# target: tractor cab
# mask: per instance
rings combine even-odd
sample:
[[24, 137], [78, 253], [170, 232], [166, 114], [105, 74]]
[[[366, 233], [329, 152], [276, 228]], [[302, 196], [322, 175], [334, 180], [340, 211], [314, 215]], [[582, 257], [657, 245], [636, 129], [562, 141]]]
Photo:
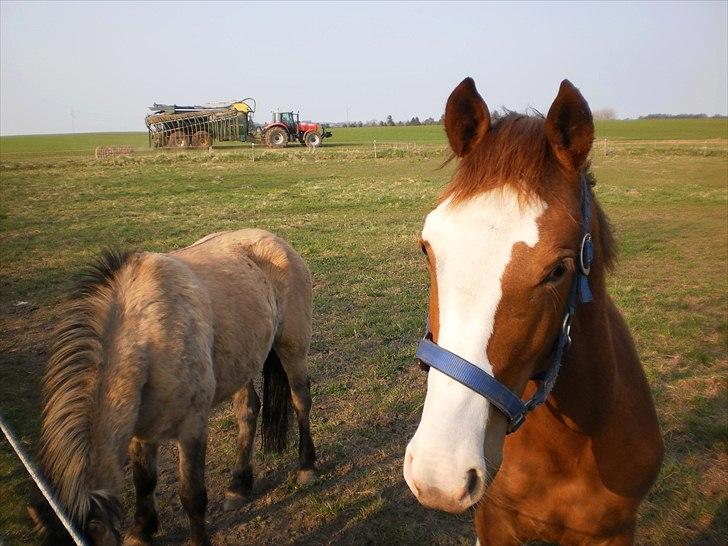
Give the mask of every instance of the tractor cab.
[[273, 123], [283, 123], [288, 129], [289, 134], [298, 134], [299, 113], [287, 112], [273, 112]]

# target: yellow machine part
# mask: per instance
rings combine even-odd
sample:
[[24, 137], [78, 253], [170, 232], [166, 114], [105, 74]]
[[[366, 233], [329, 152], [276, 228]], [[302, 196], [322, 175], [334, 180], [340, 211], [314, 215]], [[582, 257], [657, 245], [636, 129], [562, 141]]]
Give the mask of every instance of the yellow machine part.
[[246, 103], [240, 102], [233, 104], [234, 109], [240, 112], [247, 113], [250, 111], [250, 108]]

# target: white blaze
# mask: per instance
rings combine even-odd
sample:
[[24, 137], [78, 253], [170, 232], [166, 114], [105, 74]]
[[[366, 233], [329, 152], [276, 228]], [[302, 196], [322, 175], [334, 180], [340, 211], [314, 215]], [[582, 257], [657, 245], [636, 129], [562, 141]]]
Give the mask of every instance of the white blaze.
[[[447, 199], [427, 216], [422, 234], [423, 240], [427, 241], [433, 254], [438, 293], [439, 319], [438, 345], [468, 360], [491, 375], [492, 367], [485, 352], [493, 330], [496, 310], [501, 298], [501, 282], [515, 244], [522, 242], [532, 247], [539, 241], [537, 221], [547, 206], [539, 200], [520, 203], [516, 191], [505, 185], [474, 197], [454, 206]], [[408, 447], [405, 462], [405, 477], [413, 492], [418, 495], [417, 486], [437, 490], [445, 494], [460, 497], [470, 469], [475, 469], [485, 479], [485, 462], [483, 456], [486, 423], [490, 406], [486, 399], [434, 369], [430, 367], [427, 392], [420, 424]]]

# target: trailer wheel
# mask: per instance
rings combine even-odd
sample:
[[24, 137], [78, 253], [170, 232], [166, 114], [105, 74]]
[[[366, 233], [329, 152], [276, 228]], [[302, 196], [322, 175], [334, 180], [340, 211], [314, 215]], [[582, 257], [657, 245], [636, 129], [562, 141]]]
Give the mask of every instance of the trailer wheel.
[[317, 133], [312, 131], [305, 134], [304, 139], [306, 146], [315, 148], [321, 146], [322, 142], [322, 137]]
[[192, 135], [191, 144], [193, 147], [206, 148], [210, 148], [212, 145], [212, 137], [209, 132], [202, 130], [196, 132]]
[[174, 148], [187, 148], [189, 144], [188, 137], [186, 134], [181, 131], [173, 131], [169, 136], [167, 142], [167, 146]]
[[268, 130], [264, 135], [264, 139], [266, 143], [269, 147], [281, 148], [286, 146], [288, 138], [286, 132], [282, 129], [278, 127], [275, 127]]
[[161, 132], [153, 132], [151, 136], [151, 143], [154, 148], [163, 148], [166, 144], [165, 137], [165, 133]]

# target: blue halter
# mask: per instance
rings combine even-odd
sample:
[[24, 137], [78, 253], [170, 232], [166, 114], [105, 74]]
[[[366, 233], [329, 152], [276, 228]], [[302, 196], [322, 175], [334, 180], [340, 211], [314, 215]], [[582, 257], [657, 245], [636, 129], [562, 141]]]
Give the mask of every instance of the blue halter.
[[516, 431], [525, 420], [527, 414], [546, 401], [554, 386], [566, 351], [571, 343], [570, 331], [572, 320], [578, 300], [585, 304], [594, 300], [588, 282], [588, 277], [594, 257], [594, 252], [590, 229], [590, 212], [589, 189], [586, 175], [582, 174], [581, 180], [582, 200], [582, 237], [580, 245], [578, 266], [573, 279], [559, 336], [553, 353], [551, 366], [547, 371], [531, 378], [541, 383], [531, 399], [524, 403], [518, 396], [491, 375], [463, 358], [439, 346], [431, 340], [428, 319], [427, 332], [417, 347], [416, 358], [426, 365], [436, 369], [486, 398], [505, 415], [509, 422], [508, 433]]

